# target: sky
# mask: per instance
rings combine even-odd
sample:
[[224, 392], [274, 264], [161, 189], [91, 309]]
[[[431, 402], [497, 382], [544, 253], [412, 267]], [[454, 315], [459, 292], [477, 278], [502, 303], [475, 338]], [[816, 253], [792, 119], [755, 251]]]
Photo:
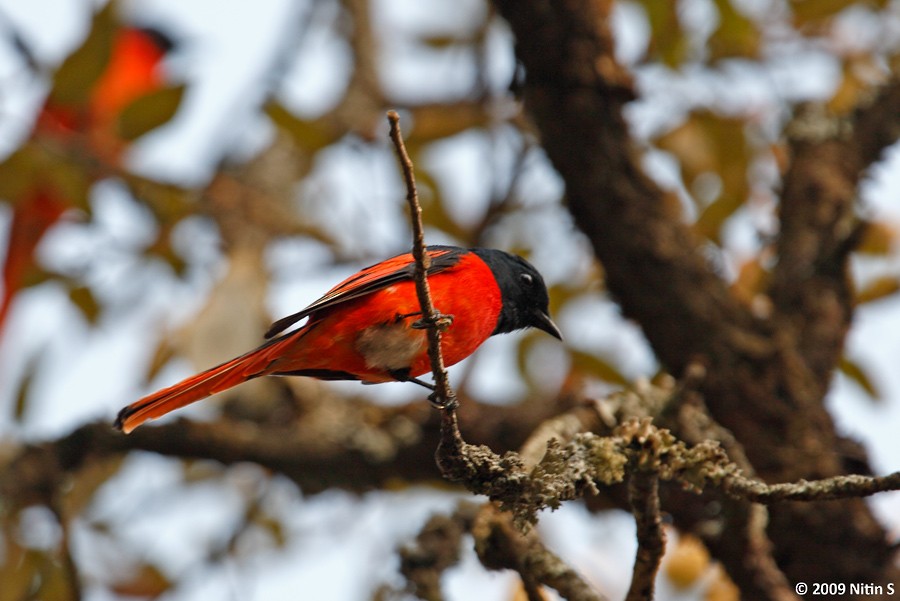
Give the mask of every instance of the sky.
[[[286, 551], [248, 549], [244, 557], [208, 568], [185, 539], [215, 541], [236, 522], [244, 494], [253, 495], [266, 476], [250, 466], [229, 470], [224, 482], [183, 483], [180, 466], [164, 458], [137, 454], [102, 492], [90, 512], [128, 525], [122, 533], [130, 547], [106, 552], [156, 559], [172, 576], [190, 575], [171, 599], [290, 599], [300, 589], [323, 601], [364, 598], [373, 581], [396, 582], [396, 565], [378, 561], [415, 532], [433, 511], [450, 509], [459, 497], [424, 489], [356, 498], [336, 492], [307, 498], [293, 493], [290, 483], [276, 482], [265, 498], [273, 514], [282, 516], [292, 535]], [[298, 112], [315, 114], [340, 92], [348, 60], [346, 49], [313, 28], [303, 41], [288, 39], [292, 26], [309, 8], [309, 3], [286, 0], [192, 0], [146, 0], [128, 5], [137, 19], [169, 29], [184, 42], [167, 66], [172, 79], [190, 83], [190, 94], [175, 120], [140, 141], [131, 162], [140, 171], [181, 184], [202, 184], [223, 156], [245, 156], [264, 143], [270, 130], [253, 111], [262, 99], [264, 74], [275, 68], [284, 48], [303, 43], [316, 59], [292, 63], [281, 96]], [[121, 405], [147, 391], [138, 384], [151, 352], [142, 333], [165, 323], [174, 328], [197, 311], [214, 281], [215, 269], [178, 282], [149, 267], [137, 272], [124, 254], [110, 257], [105, 272], [91, 274], [101, 282], [118, 282], [129, 272], [134, 290], [110, 290], [110, 296], [142, 293], [130, 310], [108, 318], [92, 330], [75, 314], [62, 290], [45, 287], [27, 291], [17, 305], [0, 349], [0, 415], [8, 416], [14, 383], [32, 361], [54, 377], [35, 380], [28, 412], [21, 427], [0, 416], [0, 433], [34, 440], [61, 435], [87, 420], [110, 419]], [[828, 400], [842, 431], [864, 439], [880, 472], [899, 470], [900, 442], [895, 434], [900, 420], [900, 299], [862, 307], [849, 339], [849, 356], [870, 367], [885, 398], [876, 404], [845, 378], [839, 376]], [[785, 62], [775, 57], [769, 71], [736, 70], [733, 85], [706, 81], [698, 74], [639, 73], [639, 82], [648, 99], [631, 108], [637, 134], [646, 135], [666, 122], [657, 102], [665, 93], [676, 99], [700, 92], [713, 100], [769, 107], [775, 94], [826, 94], [834, 69], [821, 55], [810, 51]], [[541, 518], [550, 545], [615, 597], [624, 593], [633, 554], [634, 527], [629, 517], [618, 512], [597, 520], [575, 504]], [[0, 13], [16, 25], [41, 60], [57, 63], [83, 36], [90, 3], [67, 0], [0, 0]], [[601, 296], [557, 318], [572, 345], [614, 353], [628, 374], [652, 373], [654, 363], [636, 327], [623, 324], [614, 305]], [[42, 250], [50, 261], [74, 261], [102, 238], [137, 244], [152, 234], [143, 216], [113, 184], [95, 194], [98, 222], [94, 231], [62, 230]], [[336, 193], [335, 205], [351, 211], [372, 203], [392, 203], [398, 197], [391, 156], [336, 153], [324, 159], [323, 186]], [[273, 252], [272, 265], [277, 277], [270, 302], [274, 315], [291, 313], [350, 272], [295, 273], [296, 258], [310, 249], [286, 246]], [[0, 120], [0, 149], [27, 131], [29, 113], [44, 91], [42, 84], [24, 77], [6, 48], [0, 49], [0, 77], [12, 82], [2, 103], [5, 119]], [[469, 14], [458, 2], [381, 0], [375, 3], [378, 22], [402, 30], [446, 27]], [[459, 173], [473, 174], [491, 164], [472, 150], [472, 141], [462, 137], [433, 150], [434, 172], [447, 180], [460, 212], [467, 211], [463, 199], [475, 196]], [[870, 174], [862, 200], [872, 213], [900, 224], [900, 153], [894, 152]], [[387, 41], [385, 50], [398, 62], [389, 85], [402, 96], [453, 84], [433, 74], [399, 42]], [[470, 555], [446, 579], [449, 599], [467, 599], [474, 589], [499, 599], [512, 585], [511, 575], [484, 572]], [[622, 58], [639, 55], [646, 36], [628, 3], [616, 14]], [[188, 251], [198, 265], [216, 261], [217, 237], [201, 223], [189, 223], [182, 235], [191, 242]], [[76, 544], [85, 548], [85, 574], [100, 576], [107, 561], [88, 528], [76, 529]], [[759, 216], [748, 214], [737, 220], [731, 233], [738, 249], [754, 252]], [[897, 534], [900, 530], [900, 496], [893, 494], [874, 497], [872, 506]], [[666, 157], [651, 153], [646, 162], [657, 179], [675, 185], [675, 168]], [[502, 350], [512, 342], [498, 339], [478, 369], [491, 372], [511, 357]], [[559, 195], [561, 183], [548, 171], [531, 181], [549, 200]], [[397, 234], [395, 226], [373, 220], [372, 235], [387, 247]], [[480, 382], [486, 396], [501, 399], [511, 391], [485, 377]], [[158, 375], [160, 384], [186, 375], [189, 367], [179, 362]], [[376, 393], [397, 401], [411, 398], [391, 386]], [[510, 56], [498, 51], [492, 69], [511, 69]], [[108, 599], [99, 586], [89, 590], [88, 601]], [[546, 256], [534, 260], [559, 280]], [[900, 260], [877, 268], [897, 275]], [[593, 320], [583, 324], [576, 314], [590, 308]], [[565, 224], [553, 222], [550, 235], [559, 236]], [[858, 274], [876, 269], [860, 259]], [[179, 491], [177, 502], [167, 495], [172, 487]], [[497, 48], [509, 41], [496, 32]], [[9, 217], [0, 213], [0, 233]]]

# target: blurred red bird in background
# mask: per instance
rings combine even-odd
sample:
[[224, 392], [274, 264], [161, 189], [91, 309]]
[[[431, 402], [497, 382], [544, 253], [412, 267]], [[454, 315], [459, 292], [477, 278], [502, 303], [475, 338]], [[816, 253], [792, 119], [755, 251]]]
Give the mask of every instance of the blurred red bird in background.
[[[265, 336], [271, 339], [256, 349], [143, 398], [119, 411], [115, 426], [127, 433], [148, 420], [263, 375], [297, 375], [329, 380], [357, 380], [367, 383], [410, 381], [432, 387], [416, 378], [430, 371], [426, 334], [416, 322], [422, 317], [413, 279], [415, 264], [409, 252], [373, 265], [344, 280], [308, 307], [273, 324]], [[446, 365], [452, 365], [469, 356], [491, 336], [534, 326], [561, 340], [561, 333], [548, 314], [549, 295], [542, 277], [531, 264], [518, 256], [494, 249], [429, 246], [427, 251], [432, 263], [427, 276], [436, 310], [452, 317], [452, 323], [442, 336], [442, 353]], [[307, 316], [310, 320], [299, 329], [271, 338]]]
[[[155, 30], [119, 26], [113, 34], [107, 63], [88, 89], [82, 90], [75, 85], [85, 69], [63, 65], [57, 75], [55, 83], [37, 117], [31, 139], [40, 146], [49, 145], [59, 151], [75, 148], [107, 166], [117, 166], [128, 143], [118, 136], [117, 123], [123, 111], [136, 100], [165, 87], [165, 82], [159, 65], [174, 45], [165, 35]], [[3, 264], [3, 291], [0, 300], [0, 332], [2, 332], [12, 300], [19, 291], [42, 276], [35, 255], [37, 247], [49, 229], [59, 221], [65, 211], [78, 205], [78, 201], [52, 178], [37, 175], [27, 180], [14, 197], [8, 198], [12, 211]]]

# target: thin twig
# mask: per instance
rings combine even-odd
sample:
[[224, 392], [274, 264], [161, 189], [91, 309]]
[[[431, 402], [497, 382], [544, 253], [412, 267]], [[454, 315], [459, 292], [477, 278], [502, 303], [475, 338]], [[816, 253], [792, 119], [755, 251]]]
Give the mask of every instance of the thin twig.
[[431, 401], [441, 409], [441, 441], [436, 452], [438, 465], [445, 474], [454, 470], [452, 466], [462, 459], [465, 444], [458, 429], [458, 421], [455, 409], [458, 403], [449, 382], [440, 347], [441, 331], [449, 325], [450, 320], [435, 309], [427, 280], [427, 272], [430, 262], [425, 245], [421, 206], [419, 202], [415, 181], [414, 168], [403, 141], [397, 112], [392, 110], [386, 114], [390, 125], [390, 138], [394, 144], [405, 179], [413, 236], [413, 246], [412, 253], [415, 260], [414, 280], [428, 338], [428, 351], [435, 388]]
[[722, 483], [722, 489], [727, 493], [736, 497], [767, 505], [785, 501], [818, 501], [870, 496], [882, 492], [900, 490], [900, 471], [883, 476], [875, 477], [859, 475], [837, 476], [813, 481], [801, 480], [789, 483], [769, 484], [757, 480], [736, 475], [731, 476]]
[[403, 173], [407, 189], [407, 196], [413, 233], [413, 244], [412, 253], [415, 260], [414, 281], [428, 337], [428, 348], [432, 371], [435, 382], [434, 400], [437, 405], [446, 410], [455, 409], [457, 403], [449, 382], [440, 347], [441, 331], [449, 325], [449, 321], [435, 309], [427, 280], [427, 271], [430, 266], [430, 259], [426, 251], [422, 213], [417, 192], [413, 165], [403, 141], [397, 112], [392, 110], [387, 113], [390, 129], [390, 137], [394, 144]]

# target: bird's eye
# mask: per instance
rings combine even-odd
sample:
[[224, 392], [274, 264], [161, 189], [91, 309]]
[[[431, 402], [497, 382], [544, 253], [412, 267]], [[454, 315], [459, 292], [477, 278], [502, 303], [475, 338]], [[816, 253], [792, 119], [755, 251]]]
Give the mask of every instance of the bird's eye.
[[533, 284], [534, 280], [532, 276], [530, 274], [526, 273], [522, 273], [521, 275], [520, 273], [520, 279], [523, 284], [527, 286], [531, 286]]

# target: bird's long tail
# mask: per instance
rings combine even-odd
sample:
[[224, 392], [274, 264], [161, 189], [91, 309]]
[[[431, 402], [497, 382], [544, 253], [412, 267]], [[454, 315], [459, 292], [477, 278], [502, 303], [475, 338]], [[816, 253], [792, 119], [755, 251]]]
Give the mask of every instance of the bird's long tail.
[[146, 421], [158, 418], [172, 411], [267, 373], [267, 369], [289, 338], [299, 332], [293, 332], [285, 336], [272, 340], [258, 348], [236, 358], [187, 378], [176, 384], [144, 397], [122, 409], [116, 418], [115, 427], [127, 434]]

